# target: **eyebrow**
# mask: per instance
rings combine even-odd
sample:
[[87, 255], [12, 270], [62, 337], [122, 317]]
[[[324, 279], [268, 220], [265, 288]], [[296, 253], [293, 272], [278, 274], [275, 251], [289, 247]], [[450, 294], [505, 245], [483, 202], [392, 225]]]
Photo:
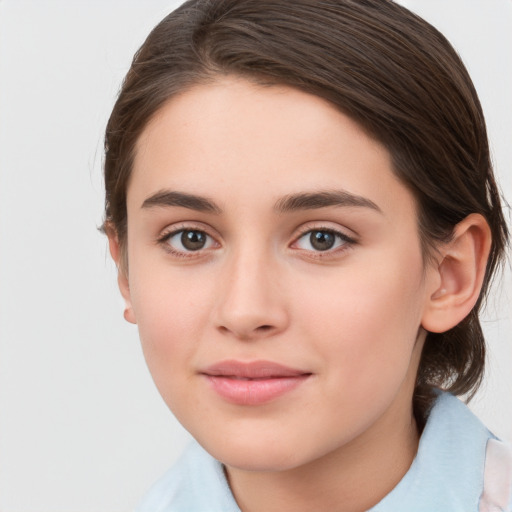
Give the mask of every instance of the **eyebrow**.
[[[303, 210], [318, 209], [326, 207], [358, 207], [369, 208], [378, 212], [382, 213], [382, 210], [374, 202], [367, 198], [361, 196], [355, 195], [343, 190], [330, 190], [327, 191], [303, 192], [284, 196], [277, 201], [274, 206], [274, 210], [280, 213], [285, 213]], [[221, 214], [222, 210], [214, 201], [206, 197], [196, 195], [177, 191], [161, 190], [144, 200], [142, 208], [146, 209], [158, 207], [181, 207], [197, 211], [210, 213]]]
[[318, 209], [326, 207], [358, 207], [369, 208], [381, 213], [383, 212], [376, 203], [364, 197], [352, 194], [343, 190], [327, 190], [329, 191], [307, 192], [288, 195], [276, 201], [274, 209], [280, 213], [285, 213], [300, 210]]
[[211, 200], [205, 197], [195, 195], [176, 191], [162, 190], [144, 200], [141, 208], [168, 207], [181, 207], [202, 212], [206, 212], [218, 214], [222, 213], [222, 210]]

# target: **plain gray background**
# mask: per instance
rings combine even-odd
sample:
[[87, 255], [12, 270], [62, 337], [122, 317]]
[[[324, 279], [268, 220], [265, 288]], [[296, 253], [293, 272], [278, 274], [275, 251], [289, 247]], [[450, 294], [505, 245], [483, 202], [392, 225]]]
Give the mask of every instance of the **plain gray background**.
[[[116, 288], [114, 265], [109, 260], [105, 238], [95, 229], [102, 221], [102, 133], [120, 83], [134, 53], [152, 27], [180, 2], [162, 1], [0, 0], [0, 512], [125, 512], [132, 509], [143, 492], [174, 461], [188, 438], [157, 394], [144, 363], [135, 328], [122, 320], [123, 305]], [[485, 111], [497, 173], [506, 196], [512, 201], [512, 2], [508, 0], [405, 0], [401, 2], [440, 28], [460, 52], [473, 77]], [[488, 379], [471, 406], [498, 435], [512, 441], [512, 299], [512, 276], [508, 270], [488, 309], [484, 323], [490, 347]]]

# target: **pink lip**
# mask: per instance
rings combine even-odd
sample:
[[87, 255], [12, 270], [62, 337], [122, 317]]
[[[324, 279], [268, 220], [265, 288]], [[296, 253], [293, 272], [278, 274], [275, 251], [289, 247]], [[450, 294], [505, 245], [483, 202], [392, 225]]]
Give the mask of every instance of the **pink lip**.
[[311, 373], [267, 361], [242, 362], [238, 361], [222, 361], [207, 368], [201, 372], [208, 380], [214, 391], [229, 402], [240, 405], [259, 405], [277, 398], [294, 389], [310, 377]]

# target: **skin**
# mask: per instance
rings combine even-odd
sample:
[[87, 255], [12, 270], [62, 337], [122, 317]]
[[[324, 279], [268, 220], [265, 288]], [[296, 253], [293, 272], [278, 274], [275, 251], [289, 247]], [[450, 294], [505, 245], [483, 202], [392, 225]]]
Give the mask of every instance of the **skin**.
[[[213, 84], [198, 86], [171, 99], [148, 124], [138, 142], [134, 168], [127, 191], [128, 227], [127, 251], [128, 269], [121, 268], [118, 281], [126, 303], [125, 319], [138, 324], [146, 361], [161, 395], [181, 423], [216, 458], [224, 463], [232, 492], [243, 511], [324, 510], [351, 512], [367, 510], [392, 490], [409, 468], [418, 447], [418, 433], [412, 412], [414, 381], [427, 328], [441, 330], [458, 320], [478, 295], [480, 276], [460, 269], [481, 269], [486, 246], [485, 223], [476, 217], [458, 228], [459, 257], [443, 247], [436, 264], [425, 266], [418, 233], [416, 207], [412, 194], [393, 174], [389, 152], [351, 120], [322, 99], [285, 87], [262, 87], [236, 78], [224, 78]], [[216, 393], [201, 373], [209, 365], [225, 360], [271, 361], [312, 374], [301, 385], [276, 399], [256, 406], [231, 404]], [[343, 191], [341, 203], [312, 208], [282, 208], [289, 195], [319, 192]], [[207, 234], [205, 248], [189, 252], [180, 242], [183, 229]], [[310, 233], [314, 231], [336, 233], [334, 248], [319, 252], [311, 243]], [[204, 202], [177, 201], [169, 192], [193, 195]], [[118, 240], [111, 231], [111, 252], [122, 263]], [[464, 300], [454, 300], [467, 290]]]

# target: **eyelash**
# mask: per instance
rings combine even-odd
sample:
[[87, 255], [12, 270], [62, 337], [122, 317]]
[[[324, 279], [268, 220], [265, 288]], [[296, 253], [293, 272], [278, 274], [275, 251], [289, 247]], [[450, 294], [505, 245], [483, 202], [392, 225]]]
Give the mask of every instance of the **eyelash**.
[[179, 226], [181, 227], [163, 233], [157, 240], [158, 244], [163, 245], [164, 250], [175, 257], [182, 258], [187, 258], [196, 257], [200, 255], [204, 255], [204, 251], [208, 251], [211, 247], [201, 248], [195, 251], [191, 250], [183, 250], [175, 249], [169, 242], [174, 236], [188, 232], [191, 233], [199, 233], [205, 235], [211, 241], [215, 243], [215, 238], [212, 236], [203, 228], [187, 226]]
[[304, 251], [310, 253], [308, 257], [321, 258], [325, 258], [337, 256], [351, 248], [357, 243], [356, 239], [351, 237], [340, 231], [329, 227], [321, 226], [307, 226], [301, 230], [301, 232], [298, 237], [297, 236], [291, 246], [296, 245], [299, 241], [307, 236], [311, 237], [312, 233], [321, 233], [331, 235], [335, 238], [334, 244], [339, 244], [335, 246], [322, 251], [323, 250], [311, 250], [298, 248], [298, 250]]
[[[167, 252], [175, 257], [182, 258], [191, 258], [205, 255], [205, 251], [212, 249], [212, 245], [220, 246], [213, 236], [208, 233], [204, 228], [189, 226], [182, 226], [163, 233], [157, 240], [158, 244], [162, 245]], [[335, 246], [322, 250], [307, 249], [296, 247], [297, 250], [309, 253], [309, 257], [322, 258], [337, 255], [347, 250], [357, 243], [355, 239], [338, 230], [322, 226], [308, 226], [303, 228], [299, 234], [290, 245], [291, 248], [308, 235], [310, 236], [314, 233], [321, 233], [331, 235], [335, 238], [334, 242]], [[193, 250], [180, 250], [175, 248], [169, 243], [171, 239], [178, 235], [182, 235], [187, 232], [205, 235], [207, 238], [206, 244], [210, 246]]]

